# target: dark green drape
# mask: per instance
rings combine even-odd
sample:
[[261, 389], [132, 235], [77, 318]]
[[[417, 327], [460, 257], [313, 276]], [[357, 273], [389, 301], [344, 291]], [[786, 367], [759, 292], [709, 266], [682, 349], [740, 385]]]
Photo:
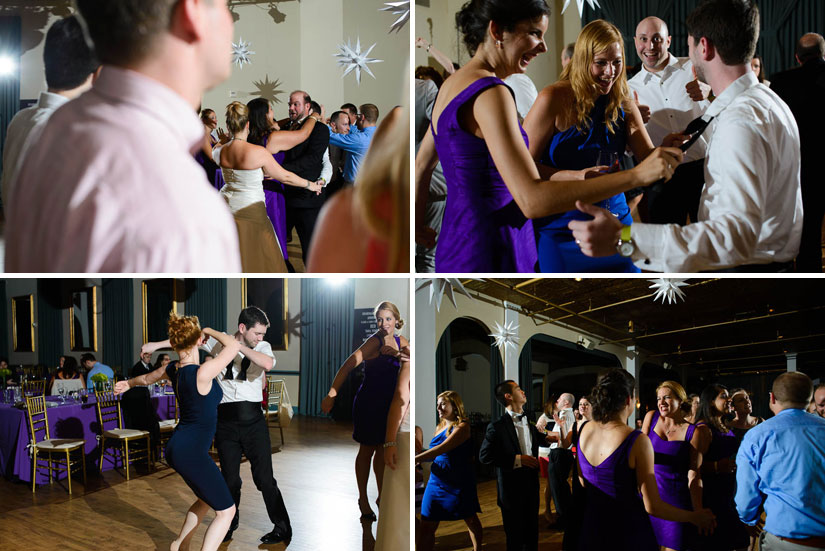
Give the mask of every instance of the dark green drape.
[[11, 315], [11, 309], [8, 302], [6, 294], [6, 281], [0, 281], [0, 303], [4, 309], [3, 315], [0, 318], [0, 357], [9, 358], [9, 328], [8, 321]]
[[[524, 346], [519, 358], [519, 383], [521, 387], [531, 393], [533, 389], [532, 380], [532, 340], [529, 340]], [[528, 404], [536, 403], [534, 397], [528, 395]], [[543, 404], [544, 398], [543, 395], [539, 403]]]
[[451, 360], [451, 344], [450, 327], [448, 326], [438, 343], [436, 351], [436, 391], [437, 395], [447, 390], [452, 389], [451, 373], [452, 369]]
[[[821, 0], [756, 0], [760, 10], [761, 28], [756, 53], [762, 56], [767, 75], [796, 66], [794, 51], [796, 41], [807, 32], [822, 32], [825, 27], [825, 3]], [[658, 16], [667, 23], [672, 37], [670, 52], [680, 58], [688, 55], [685, 21], [688, 15], [699, 4], [699, 0], [600, 0], [601, 9], [592, 10], [586, 3], [582, 23], [586, 24], [596, 19], [604, 19], [612, 22], [621, 30], [625, 41], [625, 51], [628, 66], [640, 64], [633, 42], [636, 25], [646, 16]]]
[[504, 365], [498, 348], [495, 344], [494, 339], [491, 339], [490, 350], [490, 377], [491, 399], [491, 420], [495, 420], [504, 413], [504, 407], [496, 400], [495, 393], [495, 387], [504, 380]]
[[38, 292], [37, 309], [37, 327], [38, 361], [50, 368], [57, 365], [59, 356], [63, 353], [62, 310], [58, 301], [60, 294], [60, 279], [39, 279], [37, 283]]
[[344, 285], [332, 287], [324, 279], [301, 279], [301, 289], [302, 333], [300, 359], [300, 413], [316, 417], [322, 415], [320, 406], [330, 387], [338, 369], [352, 352], [352, 343], [355, 319], [354, 280], [348, 280]]
[[102, 344], [103, 351], [102, 358], [98, 357], [101, 362], [112, 367], [116, 376], [123, 377], [137, 360], [137, 351], [132, 350], [134, 326], [133, 321], [133, 283], [131, 279], [120, 278], [116, 279], [104, 279], [102, 285]]
[[185, 280], [186, 290], [185, 314], [198, 316], [201, 327], [210, 327], [220, 331], [227, 331], [227, 280], [216, 278], [193, 278]]
[[[0, 16], [0, 54], [7, 56], [15, 63], [15, 69], [10, 75], [0, 76], [0, 151], [4, 150], [7, 126], [20, 107], [20, 68], [21, 40], [21, 16]], [[0, 158], [0, 172], [2, 172], [2, 158]]]

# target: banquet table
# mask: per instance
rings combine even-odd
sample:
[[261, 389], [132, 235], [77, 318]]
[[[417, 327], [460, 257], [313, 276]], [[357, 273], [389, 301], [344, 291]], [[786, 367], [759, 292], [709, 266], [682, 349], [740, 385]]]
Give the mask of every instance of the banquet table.
[[[97, 438], [99, 431], [99, 423], [97, 418], [95, 394], [89, 394], [87, 404], [66, 397], [66, 404], [60, 404], [60, 397], [46, 397], [50, 438], [83, 438], [85, 442], [85, 452], [88, 466], [97, 465], [99, 454]], [[27, 413], [6, 403], [0, 403], [0, 470], [6, 478], [30, 482], [32, 471], [31, 457], [28, 448], [30, 441]], [[152, 395], [151, 400], [160, 420], [174, 418], [174, 394]], [[37, 472], [37, 484], [48, 484], [48, 473], [44, 470]], [[107, 471], [113, 467], [111, 462], [105, 460], [103, 468]], [[66, 476], [65, 472], [60, 472], [60, 479]]]

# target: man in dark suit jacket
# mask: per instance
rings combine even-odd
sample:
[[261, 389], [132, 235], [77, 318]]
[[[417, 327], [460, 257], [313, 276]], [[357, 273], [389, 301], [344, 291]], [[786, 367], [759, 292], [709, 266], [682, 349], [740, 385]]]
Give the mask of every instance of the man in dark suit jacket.
[[527, 400], [524, 392], [515, 381], [507, 380], [496, 386], [495, 397], [506, 409], [505, 414], [497, 420], [490, 423], [480, 449], [479, 458], [483, 464], [492, 464], [496, 467], [498, 503], [501, 510], [508, 551], [536, 551], [538, 546], [539, 474], [538, 447], [545, 438], [526, 418], [522, 410]]
[[[130, 389], [123, 394], [121, 401], [121, 407], [125, 427], [140, 430], [146, 430], [150, 432], [150, 438], [153, 446], [158, 442], [160, 435], [159, 420], [151, 401], [149, 389], [141, 386], [137, 386]], [[154, 368], [151, 362], [151, 353], [141, 354], [140, 360], [130, 370], [130, 378], [150, 373]]]
[[[285, 186], [287, 235], [291, 234], [293, 227], [297, 230], [302, 249], [303, 259], [308, 259], [310, 244], [317, 217], [326, 197], [325, 190], [319, 196], [314, 192], [292, 186]], [[329, 129], [323, 124], [316, 124], [307, 140], [287, 151], [282, 165], [284, 169], [290, 171], [307, 180], [315, 181], [319, 179], [322, 169], [322, 158], [329, 145]], [[289, 97], [289, 115], [290, 121], [289, 130], [296, 130], [301, 128], [309, 116], [311, 98], [305, 91], [295, 91]]]
[[771, 89], [787, 103], [793, 114], [799, 128], [801, 151], [801, 185], [803, 209], [803, 227], [799, 253], [796, 260], [796, 269], [800, 272], [821, 272], [822, 263], [821, 234], [822, 224], [825, 213], [825, 189], [822, 184], [822, 172], [818, 160], [825, 145], [825, 111], [820, 102], [825, 93], [825, 39], [820, 34], [810, 33], [802, 36], [796, 46], [796, 58], [800, 66], [775, 74], [771, 80]]

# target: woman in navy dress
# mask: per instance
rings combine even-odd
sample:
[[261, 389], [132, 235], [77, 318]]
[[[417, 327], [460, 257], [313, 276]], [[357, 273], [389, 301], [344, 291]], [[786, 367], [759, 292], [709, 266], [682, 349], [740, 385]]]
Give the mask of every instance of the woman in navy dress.
[[[571, 61], [562, 72], [559, 81], [543, 89], [523, 122], [529, 139], [530, 154], [553, 179], [579, 179], [572, 186], [586, 186], [584, 179], [600, 173], [597, 169], [614, 171], [618, 165], [597, 167], [606, 163], [600, 161], [599, 152], [612, 152], [618, 163], [628, 145], [638, 161], [645, 159], [654, 149], [638, 108], [630, 96], [624, 65], [624, 46], [621, 32], [614, 25], [603, 20], [596, 20], [585, 26], [578, 36]], [[572, 220], [590, 220], [589, 215], [572, 208], [534, 221], [538, 244], [539, 267], [541, 272], [640, 272], [631, 260], [618, 254], [608, 257], [595, 258], [584, 256], [567, 225]], [[632, 188], [628, 187], [606, 194], [585, 198], [582, 192], [582, 201], [607, 209], [625, 225], [632, 225], [632, 217], [623, 192]], [[663, 147], [682, 143], [675, 134], [664, 139]]]
[[482, 526], [477, 514], [481, 511], [477, 493], [474, 463], [474, 452], [469, 423], [465, 415], [463, 403], [459, 394], [449, 390], [437, 395], [437, 409], [440, 420], [430, 444], [430, 449], [416, 455], [416, 463], [432, 461], [431, 473], [424, 494], [421, 508], [422, 530], [418, 548], [422, 551], [431, 551], [434, 546], [434, 537], [440, 521], [464, 520], [468, 527], [474, 551], [479, 551], [482, 546]]
[[[168, 322], [169, 338], [168, 344], [179, 354], [180, 360], [176, 378], [176, 389], [180, 413], [180, 420], [166, 448], [166, 459], [198, 497], [189, 509], [178, 537], [170, 546], [170, 550], [188, 549], [192, 536], [210, 508], [217, 514], [206, 531], [201, 549], [212, 551], [218, 548], [228, 530], [235, 513], [234, 501], [219, 469], [208, 453], [215, 432], [217, 420], [217, 407], [224, 394], [215, 378], [238, 353], [240, 344], [231, 336], [208, 328], [201, 330], [197, 316], [180, 317], [172, 313]], [[165, 375], [165, 368], [161, 367], [152, 372], [116, 384], [115, 393], [121, 393], [135, 385], [148, 385]], [[218, 356], [199, 365], [198, 347], [211, 335], [224, 346]], [[141, 352], [152, 352], [166, 342], [145, 344]]]
[[676, 521], [693, 523], [705, 531], [712, 529], [714, 522], [713, 515], [709, 510], [689, 511], [675, 507], [660, 498], [654, 473], [654, 452], [648, 436], [627, 426], [627, 419], [635, 408], [635, 378], [626, 371], [615, 368], [600, 377], [590, 396], [593, 421], [583, 426], [579, 437], [578, 456], [580, 480], [586, 491], [585, 509], [579, 544], [581, 550], [608, 549], [615, 551], [658, 551], [659, 547], [654, 534], [649, 515]]
[[380, 329], [350, 355], [337, 372], [327, 396], [322, 400], [321, 409], [325, 414], [331, 411], [338, 393], [352, 370], [361, 363], [365, 364], [363, 381], [356, 394], [352, 413], [354, 429], [353, 438], [360, 444], [355, 463], [355, 471], [359, 494], [359, 505], [362, 520], [375, 521], [376, 517], [368, 502], [367, 489], [371, 462], [375, 473], [378, 490], [378, 504], [381, 495], [384, 468], [383, 447], [385, 440], [387, 416], [395, 390], [403, 350], [408, 355], [409, 343], [403, 336], [396, 336], [395, 332], [403, 327], [404, 323], [396, 306], [392, 302], [384, 301], [375, 308], [375, 317]]
[[[658, 150], [634, 169], [580, 181], [568, 177], [561, 181], [547, 180], [538, 170], [528, 148], [528, 134], [521, 128], [513, 93], [502, 80], [513, 73], [524, 73], [532, 60], [547, 50], [544, 37], [548, 24], [549, 8], [544, 0], [471, 0], [457, 14], [456, 21], [472, 59], [443, 83], [433, 107], [431, 125], [420, 146], [415, 165], [417, 193], [416, 212], [422, 221], [432, 172], [440, 158], [449, 190], [435, 260], [437, 272], [535, 272], [537, 256], [532, 219], [573, 210], [577, 200], [593, 203], [641, 185], [647, 185], [663, 178], [669, 179], [683, 156], [678, 149]], [[418, 225], [415, 238], [419, 244], [430, 247], [436, 242], [432, 229]]]
[[[655, 457], [654, 470], [660, 495], [663, 500], [676, 507], [689, 510], [698, 510], [702, 508], [702, 492], [700, 471], [701, 455], [698, 450], [707, 444], [702, 441], [706, 435], [684, 419], [691, 408], [685, 390], [678, 382], [664, 381], [657, 389], [657, 409], [646, 414], [642, 430], [650, 438]], [[658, 543], [668, 551], [685, 551], [695, 549], [695, 529], [688, 523], [676, 522], [651, 516], [651, 520]]]

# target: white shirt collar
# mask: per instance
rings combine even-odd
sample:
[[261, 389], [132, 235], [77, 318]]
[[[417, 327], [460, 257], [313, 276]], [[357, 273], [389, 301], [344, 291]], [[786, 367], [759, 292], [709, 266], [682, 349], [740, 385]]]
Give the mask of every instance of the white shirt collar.
[[649, 70], [645, 67], [644, 63], [642, 63], [642, 70], [644, 74], [644, 83], [647, 84], [651, 78], [656, 78], [663, 79], [670, 70], [674, 65], [678, 64], [680, 60], [675, 56], [669, 53], [668, 54], [668, 63], [661, 70], [657, 72], [653, 72]]
[[46, 91], [41, 91], [38, 99], [37, 106], [40, 108], [55, 110], [70, 100], [62, 95], [53, 93]]
[[758, 80], [752, 71], [748, 71], [743, 75], [733, 82], [719, 95], [715, 99], [708, 108], [706, 112], [707, 117], [716, 116], [720, 113], [738, 97], [752, 87], [759, 84]]

